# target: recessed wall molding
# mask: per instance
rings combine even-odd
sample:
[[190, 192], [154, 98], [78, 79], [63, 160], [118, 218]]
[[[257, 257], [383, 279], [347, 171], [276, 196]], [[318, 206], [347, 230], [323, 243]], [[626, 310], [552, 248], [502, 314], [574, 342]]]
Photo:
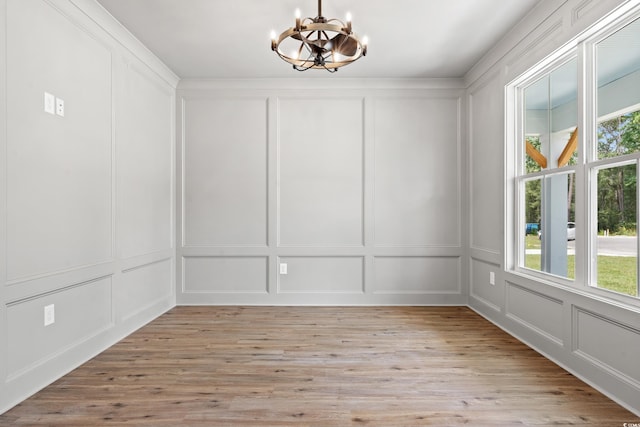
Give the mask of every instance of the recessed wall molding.
[[120, 260], [121, 271], [126, 272], [150, 265], [155, 263], [162, 262], [172, 259], [175, 253], [174, 249], [167, 249], [158, 251], [147, 254], [137, 256], [130, 258]]
[[[563, 335], [563, 301], [553, 298], [546, 294], [535, 291], [507, 281], [506, 292], [505, 311], [506, 317], [511, 319], [523, 326], [528, 328], [558, 345], [562, 346], [564, 342]], [[543, 317], [539, 313], [544, 313]]]
[[[599, 313], [595, 313], [575, 305], [572, 307], [573, 335], [572, 346], [574, 354], [590, 362], [632, 386], [640, 392], [640, 369], [637, 363], [637, 356], [640, 352], [640, 329], [618, 322]], [[617, 351], [609, 351], [614, 348]]]
[[571, 13], [572, 17], [572, 26], [581, 19], [590, 12], [588, 11], [593, 8], [594, 0], [582, 0], [578, 5], [573, 8]]
[[500, 313], [501, 313], [502, 310], [500, 306], [493, 303], [482, 297], [478, 295], [472, 290], [471, 289], [470, 295], [472, 298], [481, 303], [487, 307], [495, 312]]
[[468, 128], [468, 138], [469, 198], [469, 211], [470, 248], [475, 251], [488, 253], [492, 256], [500, 255], [503, 244], [503, 219], [502, 214], [495, 215], [495, 207], [503, 205], [501, 173], [487, 173], [487, 171], [503, 171], [503, 148], [490, 142], [503, 138], [503, 120], [498, 121], [491, 119], [494, 110], [500, 109], [503, 98], [498, 71], [493, 71], [484, 76], [481, 82], [475, 84], [468, 94], [468, 100], [469, 110], [467, 118]]
[[461, 294], [461, 270], [462, 266], [461, 257], [455, 256], [375, 256], [374, 261], [374, 268], [375, 278], [372, 288], [373, 294]]
[[[17, 328], [9, 328], [8, 341], [9, 354], [8, 361], [8, 382], [12, 381], [39, 365], [78, 345], [112, 326], [111, 303], [111, 278], [107, 277], [68, 287], [59, 291], [20, 301], [7, 307], [7, 320], [10, 325], [21, 325], [29, 330], [29, 334], [24, 334]], [[65, 313], [64, 317], [58, 315], [54, 324], [43, 327], [42, 318], [42, 306], [53, 303], [58, 313]], [[76, 301], [85, 301], [87, 304], [77, 304]], [[68, 333], [71, 329], [75, 333]]]
[[182, 292], [188, 294], [210, 293], [215, 294], [268, 294], [268, 283], [267, 279], [269, 270], [268, 257], [250, 256], [193, 256], [191, 257], [183, 257], [182, 262], [183, 281]]
[[[470, 261], [470, 282], [469, 289], [470, 297], [476, 299], [494, 311], [501, 312], [501, 308], [504, 304], [504, 285], [500, 277], [496, 277], [500, 272], [500, 267], [497, 263], [475, 258], [472, 255]], [[490, 275], [492, 272], [494, 276], [494, 284], [490, 284]]]
[[48, 293], [57, 291], [64, 288], [87, 282], [111, 275], [115, 273], [115, 261], [108, 261], [91, 265], [80, 267], [70, 270], [46, 275], [42, 275], [17, 281], [7, 282], [5, 290], [5, 298], [8, 303]]

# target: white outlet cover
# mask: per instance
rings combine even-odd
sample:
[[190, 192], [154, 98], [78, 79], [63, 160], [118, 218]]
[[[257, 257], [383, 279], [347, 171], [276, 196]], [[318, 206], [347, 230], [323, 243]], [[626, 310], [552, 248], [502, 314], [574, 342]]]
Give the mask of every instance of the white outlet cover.
[[59, 117], [60, 116], [64, 117], [64, 100], [59, 98], [56, 98], [56, 113]]
[[55, 304], [51, 304], [44, 307], [44, 326], [48, 326], [54, 323], [55, 323]]
[[286, 263], [280, 263], [280, 274], [284, 275], [288, 274], [288, 267]]
[[47, 113], [54, 115], [55, 113], [55, 96], [47, 92], [44, 92], [44, 111]]
[[491, 285], [495, 285], [495, 274], [492, 270], [489, 275], [489, 282]]

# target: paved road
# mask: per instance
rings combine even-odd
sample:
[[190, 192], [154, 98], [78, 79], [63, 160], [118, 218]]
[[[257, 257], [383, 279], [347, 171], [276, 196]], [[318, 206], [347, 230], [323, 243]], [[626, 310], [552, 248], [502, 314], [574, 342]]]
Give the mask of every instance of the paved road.
[[637, 238], [634, 236], [598, 236], [597, 243], [598, 255], [617, 256], [637, 256]]
[[[637, 252], [637, 238], [634, 236], [598, 236], [597, 242], [599, 255], [629, 257], [636, 256]], [[575, 253], [575, 241], [569, 241], [567, 245], [567, 253], [571, 255]], [[526, 251], [527, 254], [539, 254], [541, 250], [531, 249]]]

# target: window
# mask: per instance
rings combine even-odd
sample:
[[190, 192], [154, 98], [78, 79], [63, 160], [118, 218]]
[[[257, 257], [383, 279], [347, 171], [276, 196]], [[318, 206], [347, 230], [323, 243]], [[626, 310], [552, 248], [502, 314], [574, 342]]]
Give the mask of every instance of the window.
[[575, 267], [573, 249], [575, 237], [575, 173], [572, 169], [576, 162], [577, 132], [577, 58], [571, 57], [522, 88], [523, 125], [520, 139], [524, 156], [520, 173], [519, 189], [523, 196], [521, 209], [528, 225], [536, 223], [537, 233], [526, 233], [520, 242], [522, 258], [520, 266], [568, 279], [573, 279]]
[[595, 109], [596, 137], [590, 151], [592, 158], [587, 164], [595, 194], [591, 203], [591, 220], [595, 223], [593, 239], [592, 274], [589, 280], [593, 286], [636, 297], [639, 295], [637, 225], [638, 221], [637, 190], [638, 165], [640, 150], [640, 18], [619, 29], [595, 44]]
[[640, 155], [640, 14], [637, 9], [634, 16], [621, 17], [615, 25], [593, 31], [546, 62], [535, 67], [507, 87], [512, 100], [508, 120], [511, 132], [510, 149], [516, 164], [511, 169], [514, 192], [513, 203], [508, 206], [513, 219], [513, 229], [509, 264], [513, 270], [563, 284], [619, 298], [639, 297], [638, 252], [638, 179]]

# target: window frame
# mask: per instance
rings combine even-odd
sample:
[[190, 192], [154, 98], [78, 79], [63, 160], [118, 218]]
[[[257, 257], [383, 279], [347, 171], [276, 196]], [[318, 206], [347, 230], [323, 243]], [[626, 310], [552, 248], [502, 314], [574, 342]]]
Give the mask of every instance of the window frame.
[[[598, 44], [640, 18], [640, 5], [634, 5], [613, 12], [536, 64], [530, 67], [505, 86], [505, 238], [504, 253], [505, 271], [553, 286], [564, 288], [594, 298], [601, 298], [640, 307], [640, 234], [637, 239], [636, 276], [637, 296], [624, 294], [597, 286], [597, 233], [598, 223], [597, 174], [600, 169], [635, 163], [637, 182], [640, 183], [640, 152], [602, 159], [598, 158], [598, 135], [597, 98], [598, 94], [597, 75], [597, 48]], [[526, 88], [548, 75], [574, 58], [577, 62], [577, 112], [576, 123], [578, 130], [577, 159], [576, 164], [529, 173], [525, 169], [526, 160], [524, 124], [525, 115], [524, 92]], [[526, 247], [522, 231], [526, 228], [524, 187], [527, 181], [575, 172], [575, 229], [576, 238], [574, 279], [524, 267]], [[640, 185], [636, 189], [636, 227], [640, 229]], [[629, 111], [635, 111], [632, 106], [628, 106]]]

